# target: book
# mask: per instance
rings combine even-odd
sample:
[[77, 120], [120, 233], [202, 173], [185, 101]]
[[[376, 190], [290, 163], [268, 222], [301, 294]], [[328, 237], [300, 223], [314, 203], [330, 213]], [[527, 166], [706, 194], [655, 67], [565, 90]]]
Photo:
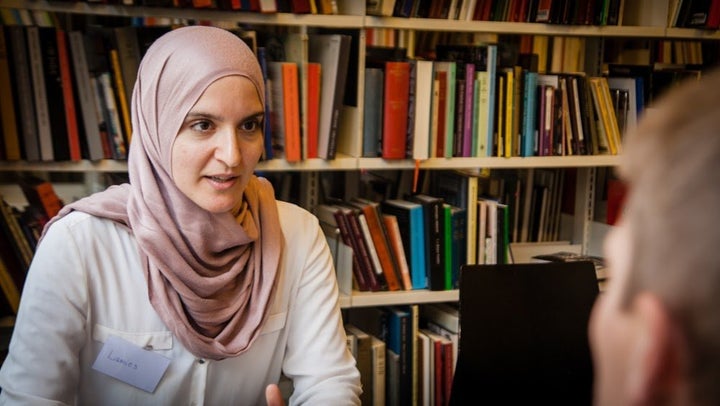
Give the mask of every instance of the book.
[[96, 108], [95, 91], [90, 81], [83, 35], [80, 31], [70, 31], [68, 34], [68, 39], [70, 54], [72, 61], [73, 74], [76, 86], [75, 87], [78, 104], [79, 113], [78, 118], [81, 123], [80, 130], [84, 137], [81, 143], [85, 152], [85, 157], [93, 161], [105, 158], [100, 131], [100, 125], [98, 121], [98, 112]]
[[307, 159], [317, 158], [318, 148], [319, 125], [320, 115], [320, 91], [322, 72], [320, 63], [308, 63], [307, 66], [307, 112], [307, 124], [305, 136], [306, 140], [306, 146], [305, 151]]
[[[441, 128], [438, 128], [438, 146], [437, 156], [450, 158], [453, 156], [455, 124], [456, 90], [456, 85], [457, 81], [456, 76], [457, 73], [456, 62], [452, 61], [436, 61], [434, 65], [435, 69], [436, 75], [441, 74], [439, 77], [441, 89], [440, 102], [445, 101], [444, 106], [440, 106], [439, 116], [439, 126], [444, 123], [442, 130], [443, 138], [440, 140], [440, 134]], [[442, 93], [443, 89], [445, 89], [444, 99]]]
[[0, 255], [0, 289], [14, 314], [17, 314], [20, 300], [20, 291], [14, 279], [12, 278], [11, 271], [5, 263], [5, 261], [2, 255]]
[[374, 247], [364, 231], [367, 226], [367, 223], [359, 209], [346, 205], [338, 205], [340, 211], [336, 213], [337, 216], [342, 215], [349, 230], [351, 240], [354, 244], [353, 247], [358, 255], [358, 262], [368, 284], [369, 290], [374, 291], [386, 289], [386, 284], [382, 269]]
[[372, 400], [370, 404], [377, 406], [381, 406], [385, 405], [386, 387], [386, 343], [376, 337], [371, 335], [371, 342], [372, 380], [370, 389], [372, 394]]
[[337, 228], [340, 233], [340, 236], [344, 244], [348, 245], [353, 250], [352, 263], [352, 271], [356, 285], [360, 291], [367, 291], [371, 290], [371, 285], [370, 278], [372, 270], [370, 270], [361, 263], [360, 251], [357, 246], [354, 236], [343, 213], [341, 207], [327, 204], [321, 204], [316, 207], [315, 213], [319, 220], [322, 226], [327, 225], [332, 228]]
[[67, 34], [64, 30], [56, 29], [58, 57], [62, 92], [63, 98], [64, 112], [66, 123], [67, 142], [69, 155], [66, 157], [73, 161], [79, 161], [82, 157], [80, 142], [80, 130], [78, 120], [79, 116], [76, 106], [76, 98], [75, 93], [76, 85], [71, 70], [71, 60], [68, 42]]
[[[297, 153], [291, 153], [288, 161], [293, 162], [308, 158], [308, 125], [309, 119], [308, 108], [309, 98], [308, 87], [309, 83], [308, 58], [308, 36], [304, 33], [289, 33], [284, 36], [283, 41], [285, 58], [285, 62], [294, 63], [296, 72], [293, 74], [296, 78], [290, 88], [294, 90], [294, 94], [286, 95], [286, 97], [295, 97], [294, 101], [290, 100], [286, 100], [286, 105], [297, 105], [298, 117], [291, 120], [297, 121], [298, 133], [297, 139], [298, 147]], [[307, 9], [309, 13], [309, 4]]]
[[403, 244], [403, 243], [397, 217], [393, 215], [383, 214], [383, 220], [388, 233], [388, 238], [390, 243], [390, 247], [397, 261], [403, 290], [412, 290], [412, 285], [409, 267]]
[[43, 213], [48, 220], [55, 216], [63, 206], [63, 203], [57, 195], [51, 182], [35, 177], [23, 177], [19, 183], [23, 194], [30, 205], [41, 208]]
[[389, 199], [382, 202], [382, 207], [383, 213], [394, 215], [397, 220], [406, 256], [409, 260], [409, 266], [411, 277], [411, 284], [413, 289], [423, 289], [428, 287], [425, 247], [425, 223], [422, 205], [402, 199]]
[[363, 119], [363, 157], [379, 157], [382, 153], [381, 139], [383, 124], [383, 106], [384, 84], [384, 72], [381, 68], [367, 67], [365, 71], [364, 106]]
[[17, 91], [11, 78], [9, 53], [11, 50], [6, 35], [5, 27], [0, 27], [0, 122], [2, 126], [3, 142], [5, 154], [3, 159], [10, 160], [21, 160], [21, 150], [20, 137], [16, 120], [15, 101], [14, 93]]
[[320, 120], [318, 142], [318, 157], [325, 159], [335, 159], [339, 126], [340, 112], [342, 107], [348, 71], [348, 65], [351, 37], [343, 34], [310, 34], [309, 39], [309, 49], [308, 58], [310, 62], [316, 62], [321, 64], [322, 74], [320, 105]]
[[271, 117], [276, 120], [273, 128], [278, 148], [276, 152], [278, 157], [283, 156], [289, 162], [298, 162], [302, 159], [301, 144], [300, 111], [300, 100], [298, 70], [297, 64], [293, 62], [269, 62], [273, 93], [272, 99], [275, 109], [271, 108]]
[[445, 242], [445, 290], [457, 289], [460, 271], [460, 267], [465, 263], [466, 237], [466, 220], [467, 216], [466, 209], [445, 203], [443, 207], [445, 215], [445, 230], [444, 234]]
[[120, 60], [116, 47], [109, 50], [111, 68], [113, 83], [113, 89], [116, 95], [116, 107], [118, 111], [119, 121], [118, 125], [122, 130], [127, 146], [131, 140], [132, 130], [130, 112], [130, 102], [129, 98], [132, 93], [127, 94], [122, 69], [120, 65]]
[[105, 71], [98, 74], [95, 84], [96, 85], [97, 99], [100, 105], [99, 111], [101, 111], [104, 119], [107, 137], [107, 142], [113, 158], [120, 160], [127, 158], [127, 146], [122, 127], [118, 104], [112, 80], [113, 80], [111, 71]]
[[[53, 123], [64, 126], [64, 116], [58, 118], [58, 122], [52, 121], [48, 95], [48, 88], [52, 91], [51, 95], [53, 103], [63, 96], [54, 92], [57, 88], [54, 84], [54, 78], [46, 76], [46, 70], [50, 76], [56, 70], [48, 71], [44, 65], [49, 62], [58, 71], [56, 40], [48, 35], [50, 29], [54, 32], [54, 28], [50, 27], [27, 26], [27, 46], [29, 66], [31, 74], [33, 100], [35, 107], [35, 119], [37, 126], [37, 134], [40, 160], [51, 161], [55, 159], [54, 148]], [[67, 136], [58, 134], [57, 140]]]
[[443, 207], [444, 202], [442, 198], [437, 197], [424, 194], [417, 194], [410, 197], [411, 201], [422, 204], [425, 223], [426, 270], [428, 277], [428, 288], [432, 290], [445, 290], [445, 254], [443, 240], [445, 231]]
[[387, 337], [386, 344], [388, 349], [399, 356], [398, 365], [398, 373], [397, 380], [390, 384], [398, 390], [398, 404], [403, 405], [411, 404], [412, 390], [412, 343], [415, 339], [412, 335], [411, 318], [411, 313], [407, 306], [390, 306], [385, 308], [387, 315]]
[[406, 155], [406, 148], [408, 125], [408, 117], [410, 82], [410, 62], [389, 61], [385, 63], [384, 84], [383, 111], [382, 152], [382, 157], [386, 159], [404, 159]]
[[401, 289], [401, 277], [397, 263], [397, 259], [393, 256], [384, 222], [382, 220], [382, 213], [379, 203], [356, 197], [349, 202], [361, 210], [367, 223], [367, 231], [374, 247], [376, 251], [379, 262], [387, 283], [388, 290], [395, 291]]
[[432, 105], [434, 80], [433, 77], [433, 61], [418, 60], [414, 62], [415, 64], [415, 86], [414, 91], [415, 103], [412, 158], [417, 160], [421, 160], [429, 158], [430, 148], [430, 143], [431, 121], [433, 117], [430, 110]]
[[33, 90], [31, 70], [27, 44], [26, 27], [17, 25], [4, 27], [8, 36], [10, 48], [11, 62], [10, 67], [11, 75], [15, 80], [17, 91], [14, 95], [15, 99], [15, 104], [19, 111], [18, 118], [18, 124], [20, 125], [21, 133], [20, 139], [23, 146], [25, 157], [28, 161], [36, 161], [40, 160], [40, 151], [37, 127], [37, 122], [35, 110], [35, 103], [33, 97]]
[[440, 197], [447, 203], [462, 208], [466, 210], [466, 264], [474, 264], [477, 260], [477, 232], [478, 228], [477, 215], [478, 187], [478, 178], [477, 174], [460, 171], [435, 171], [432, 175], [430, 195]]
[[372, 337], [367, 333], [352, 324], [345, 324], [345, 329], [348, 334], [354, 336], [356, 340], [356, 349], [355, 353], [356, 365], [360, 373], [361, 383], [363, 388], [363, 392], [360, 397], [363, 404], [372, 404], [372, 381], [373, 377], [372, 352]]

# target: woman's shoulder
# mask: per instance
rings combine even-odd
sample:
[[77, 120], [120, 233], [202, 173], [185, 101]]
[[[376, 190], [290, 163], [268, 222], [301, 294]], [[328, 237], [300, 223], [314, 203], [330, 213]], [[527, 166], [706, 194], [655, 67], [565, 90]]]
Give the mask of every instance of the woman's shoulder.
[[51, 239], [55, 236], [63, 237], [64, 236], [72, 235], [74, 239], [81, 240], [89, 237], [96, 238], [105, 235], [111, 234], [130, 235], [129, 230], [121, 224], [109, 219], [100, 217], [80, 211], [73, 211], [53, 221], [45, 233], [44, 239]]
[[281, 221], [284, 222], [292, 219], [296, 219], [300, 221], [311, 221], [316, 220], [316, 217], [310, 212], [308, 210], [293, 203], [278, 200], [277, 203], [278, 211]]

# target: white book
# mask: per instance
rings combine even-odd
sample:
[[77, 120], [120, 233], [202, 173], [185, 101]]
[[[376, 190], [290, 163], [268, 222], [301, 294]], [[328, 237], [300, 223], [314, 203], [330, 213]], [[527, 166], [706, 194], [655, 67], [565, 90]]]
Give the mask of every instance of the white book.
[[423, 406], [430, 406], [434, 405], [434, 394], [433, 390], [434, 378], [434, 364], [433, 347], [427, 334], [420, 329], [417, 335], [418, 343], [419, 375], [420, 373], [419, 386], [419, 404]]
[[432, 116], [431, 111], [432, 107], [433, 87], [434, 82], [433, 61], [423, 60], [419, 60], [415, 62], [416, 79], [415, 77], [415, 102], [413, 148], [413, 159], [421, 160], [429, 158], [431, 122]]
[[367, 221], [364, 214], [358, 213], [357, 217], [359, 222], [363, 237], [366, 243], [374, 270], [377, 275], [383, 274], [383, 269], [376, 249], [371, 236]]
[[372, 382], [371, 386], [372, 396], [372, 405], [377, 406], [385, 406], [386, 384], [386, 343], [374, 336], [371, 336], [372, 343], [371, 347], [372, 361]]
[[309, 37], [308, 61], [320, 63], [322, 72], [321, 83], [320, 113], [318, 141], [318, 158], [334, 159], [336, 150], [340, 116], [340, 112], [343, 102], [348, 67], [350, 40], [349, 35], [331, 34], [325, 35], [312, 33]]

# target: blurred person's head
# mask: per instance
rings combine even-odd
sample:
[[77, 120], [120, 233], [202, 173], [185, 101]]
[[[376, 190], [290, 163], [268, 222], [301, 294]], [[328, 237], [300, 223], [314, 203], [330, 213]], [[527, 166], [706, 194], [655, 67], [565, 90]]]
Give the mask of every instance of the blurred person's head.
[[604, 249], [611, 276], [607, 291], [599, 298], [592, 315], [590, 331], [595, 367], [595, 404], [602, 405], [720, 404], [720, 254], [720, 72], [706, 73], [700, 81], [687, 82], [667, 92], [652, 108], [645, 112], [636, 130], [627, 135], [619, 174], [629, 187], [621, 222], [607, 236]]

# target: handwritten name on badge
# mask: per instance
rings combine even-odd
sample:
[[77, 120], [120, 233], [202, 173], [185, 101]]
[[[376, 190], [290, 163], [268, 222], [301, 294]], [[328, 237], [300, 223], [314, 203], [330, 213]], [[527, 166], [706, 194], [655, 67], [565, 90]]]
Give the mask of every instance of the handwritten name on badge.
[[154, 391], [170, 363], [170, 359], [156, 353], [144, 349], [116, 336], [109, 336], [94, 363], [92, 368], [100, 372], [136, 387], [150, 393]]

